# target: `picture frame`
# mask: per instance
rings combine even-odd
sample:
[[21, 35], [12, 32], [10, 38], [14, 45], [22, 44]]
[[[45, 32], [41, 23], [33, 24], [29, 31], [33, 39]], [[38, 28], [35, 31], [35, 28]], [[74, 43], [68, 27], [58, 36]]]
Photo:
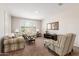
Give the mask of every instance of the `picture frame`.
[[48, 23], [47, 26], [47, 30], [59, 30], [59, 22], [51, 22], [53, 23]]
[[51, 26], [52, 26], [52, 30], [59, 30], [59, 22], [53, 22]]

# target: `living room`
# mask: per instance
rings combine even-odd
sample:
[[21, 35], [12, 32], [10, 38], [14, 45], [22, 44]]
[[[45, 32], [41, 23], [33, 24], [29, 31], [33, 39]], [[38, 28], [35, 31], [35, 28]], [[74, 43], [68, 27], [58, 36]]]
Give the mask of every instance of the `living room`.
[[[20, 4], [14, 3], [2, 3], [4, 4], [0, 4], [0, 25], [1, 23], [0, 28], [0, 51], [1, 55], [4, 55], [19, 56], [17, 55], [22, 56], [49, 56], [62, 55], [60, 56], [64, 55], [68, 54], [68, 55], [72, 56], [76, 55], [75, 56], [79, 55], [79, 30], [78, 32], [79, 26], [78, 28], [79, 22], [78, 24], [79, 20], [78, 21], [79, 17], [79, 10], [78, 12], [79, 8], [79, 4], [77, 3], [72, 4], [74, 3], [18, 3]], [[53, 52], [53, 47], [55, 48], [53, 44], [56, 44], [61, 46], [57, 48], [59, 49], [55, 51], [54, 50]], [[68, 38], [68, 40], [66, 43], [64, 40], [62, 44], [57, 42], [57, 40], [61, 40], [63, 39], [63, 40], [67, 39]], [[67, 34], [66, 36], [67, 33], [69, 36], [73, 37], [73, 41], [70, 40], [70, 44], [69, 42], [68, 44], [69, 38], [68, 36], [66, 39]], [[50, 41], [53, 46], [52, 48], [50, 48], [50, 46]], [[43, 35], [47, 34], [48, 38]], [[10, 38], [8, 38], [4, 36], [8, 36]], [[58, 38], [60, 37], [60, 36], [64, 38]], [[2, 41], [5, 41], [3, 44]], [[51, 37], [55, 37], [55, 41], [54, 38]], [[18, 49], [18, 45], [20, 46]], [[53, 40], [53, 41], [50, 40], [54, 39]], [[47, 48], [48, 46], [49, 48], [49, 49]], [[73, 34], [71, 35], [68, 34]], [[16, 45], [15, 43], [16, 40]], [[69, 53], [68, 51], [69, 48]], [[11, 44], [11, 48], [10, 46]], [[65, 46], [66, 44], [66, 48]], [[63, 48], [63, 52], [62, 50]], [[73, 52], [72, 50], [73, 48]], [[52, 51], [50, 51], [51, 49]], [[8, 40], [5, 40], [6, 39]], [[18, 42], [20, 43], [17, 43]]]

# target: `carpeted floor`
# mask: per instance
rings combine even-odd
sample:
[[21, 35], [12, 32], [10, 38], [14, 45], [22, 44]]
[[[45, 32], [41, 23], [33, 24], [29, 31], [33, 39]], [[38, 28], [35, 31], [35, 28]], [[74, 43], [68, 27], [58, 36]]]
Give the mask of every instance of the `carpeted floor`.
[[[27, 43], [24, 49], [12, 52], [9, 53], [9, 55], [14, 56], [54, 56], [54, 54], [49, 52], [50, 51], [46, 48], [44, 46], [43, 42], [44, 38], [40, 37], [36, 39], [35, 42], [35, 43], [28, 45]], [[75, 47], [74, 46], [74, 50], [71, 55], [74, 56], [79, 56], [79, 48]]]

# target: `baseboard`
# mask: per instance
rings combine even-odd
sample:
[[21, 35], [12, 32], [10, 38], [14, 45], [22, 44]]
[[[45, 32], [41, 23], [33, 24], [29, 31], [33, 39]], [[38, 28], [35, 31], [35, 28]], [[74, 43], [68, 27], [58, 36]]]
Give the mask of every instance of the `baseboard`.
[[74, 46], [79, 47], [79, 44], [76, 44], [75, 42]]

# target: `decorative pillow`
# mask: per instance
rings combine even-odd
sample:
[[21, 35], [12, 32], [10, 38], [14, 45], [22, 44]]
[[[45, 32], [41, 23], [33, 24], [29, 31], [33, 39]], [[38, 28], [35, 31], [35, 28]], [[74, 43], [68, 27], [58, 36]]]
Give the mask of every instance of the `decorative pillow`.
[[14, 33], [12, 33], [7, 36], [12, 38], [15, 37]]

